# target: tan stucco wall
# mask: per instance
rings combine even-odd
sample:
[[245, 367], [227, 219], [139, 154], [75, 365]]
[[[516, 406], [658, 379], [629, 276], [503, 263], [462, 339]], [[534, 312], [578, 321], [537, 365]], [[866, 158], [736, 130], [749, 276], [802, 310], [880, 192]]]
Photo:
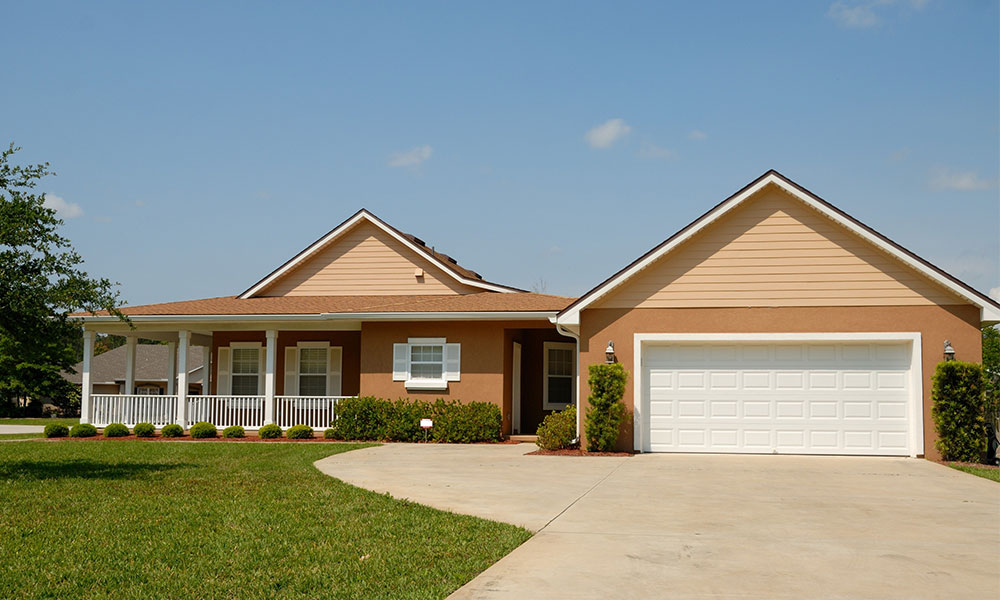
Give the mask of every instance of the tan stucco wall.
[[936, 434], [930, 414], [931, 377], [937, 364], [942, 360], [944, 340], [949, 339], [955, 348], [957, 360], [981, 361], [981, 338], [978, 307], [958, 306], [825, 307], [625, 309], [586, 309], [581, 316], [581, 407], [586, 410], [589, 389], [585, 381], [589, 364], [604, 362], [607, 341], [614, 341], [617, 360], [630, 372], [624, 399], [629, 414], [618, 442], [619, 449], [631, 450], [633, 446], [633, 430], [632, 415], [634, 394], [633, 347], [635, 333], [782, 333], [791, 332], [814, 333], [843, 332], [920, 332], [922, 349], [924, 454], [931, 459], [940, 456], [934, 446]]
[[784, 306], [853, 306], [961, 304], [965, 301], [779, 188], [771, 184], [596, 302], [593, 308], [642, 308]]

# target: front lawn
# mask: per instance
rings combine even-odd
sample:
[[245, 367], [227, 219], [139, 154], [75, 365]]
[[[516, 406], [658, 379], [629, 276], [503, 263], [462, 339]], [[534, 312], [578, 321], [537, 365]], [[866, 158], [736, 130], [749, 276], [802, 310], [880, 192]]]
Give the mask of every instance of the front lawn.
[[44, 433], [18, 433], [14, 434], [0, 434], [0, 441], [7, 440], [29, 439], [40, 438], [44, 437]]
[[64, 441], [0, 443], [0, 586], [6, 598], [208, 598], [443, 598], [530, 537], [528, 531], [509, 525], [447, 513], [352, 487], [318, 472], [311, 463], [319, 458], [362, 447], [357, 444], [254, 444], [109, 442], [95, 443]]
[[994, 466], [980, 466], [962, 463], [949, 463], [948, 466], [958, 470], [1000, 483], [1000, 469]]
[[70, 427], [79, 423], [79, 418], [0, 418], [0, 425], [26, 425], [43, 426], [54, 423], [62, 424]]

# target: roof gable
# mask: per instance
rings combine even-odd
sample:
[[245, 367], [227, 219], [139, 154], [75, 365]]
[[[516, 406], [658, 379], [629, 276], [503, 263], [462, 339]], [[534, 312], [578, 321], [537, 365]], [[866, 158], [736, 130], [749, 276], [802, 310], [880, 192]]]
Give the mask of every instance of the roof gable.
[[361, 210], [240, 295], [242, 299], [263, 296], [308, 295], [350, 295], [461, 294], [483, 291], [508, 292], [521, 290], [484, 281], [478, 274], [461, 267], [451, 258], [429, 248], [418, 238], [400, 232], [365, 210]]
[[[790, 305], [829, 305], [838, 294], [842, 303], [906, 304], [910, 303], [973, 304], [980, 308], [983, 321], [1000, 320], [1000, 305], [913, 254], [774, 171], [770, 171], [595, 288], [558, 314], [557, 322], [566, 325], [578, 325], [580, 312], [587, 307], [633, 307]], [[851, 275], [840, 276], [840, 283], [831, 286], [828, 279], [812, 276], [813, 282], [804, 281], [796, 269], [784, 269], [791, 279], [782, 283], [778, 266], [788, 262], [814, 266], [824, 258], [832, 265], [841, 265], [861, 278], [856, 282]], [[754, 214], [749, 206], [762, 199], [776, 204]], [[775, 234], [756, 239], [741, 236], [757, 226], [762, 227], [756, 234]], [[773, 194], [783, 195], [789, 214], [781, 214], [781, 199]], [[729, 280], [718, 280], [712, 276], [729, 274]], [[771, 273], [752, 272], [761, 269]]]

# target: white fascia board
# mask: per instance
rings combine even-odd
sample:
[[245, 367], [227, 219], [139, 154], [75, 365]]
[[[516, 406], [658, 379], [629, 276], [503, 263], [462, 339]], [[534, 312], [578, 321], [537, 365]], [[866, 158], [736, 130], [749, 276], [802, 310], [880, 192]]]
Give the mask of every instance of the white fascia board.
[[713, 223], [769, 184], [774, 184], [819, 212], [940, 285], [979, 308], [982, 322], [1000, 321], [1000, 309], [984, 302], [966, 289], [923, 263], [857, 224], [854, 220], [845, 217], [802, 191], [777, 174], [771, 173], [753, 185], [711, 211], [673, 240], [588, 294], [584, 300], [557, 318], [557, 323], [564, 325], [580, 325], [580, 312], [648, 266]]
[[[302, 321], [359, 320], [388, 320], [397, 321], [432, 320], [553, 320], [558, 311], [480, 311], [478, 312], [402, 312], [281, 314], [229, 315], [138, 315], [128, 316], [131, 321], [139, 323], [169, 323], [240, 322]], [[96, 324], [121, 322], [116, 316], [101, 316], [72, 317], [85, 323]]]
[[376, 226], [410, 249], [426, 259], [457, 281], [464, 284], [496, 292], [509, 293], [514, 291], [508, 288], [462, 277], [449, 268], [436, 258], [421, 250], [414, 244], [383, 223], [365, 210], [361, 210], [353, 217], [339, 226], [266, 278], [239, 296], [240, 299], [247, 299], [266, 287], [312, 255], [327, 244], [363, 220]]

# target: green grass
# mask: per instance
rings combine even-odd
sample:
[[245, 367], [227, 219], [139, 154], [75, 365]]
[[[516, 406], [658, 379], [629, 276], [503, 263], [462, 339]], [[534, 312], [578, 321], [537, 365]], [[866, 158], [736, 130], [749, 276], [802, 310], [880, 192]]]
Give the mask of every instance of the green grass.
[[41, 438], [45, 437], [43, 433], [18, 433], [14, 434], [0, 434], [0, 441], [5, 440], [28, 439]]
[[948, 466], [964, 472], [997, 482], [1000, 482], [1000, 469], [961, 464], [949, 464]]
[[311, 463], [320, 458], [363, 446], [343, 444], [261, 444], [62, 441], [55, 443], [28, 442], [0, 444], [0, 584], [5, 598], [443, 598], [530, 537], [526, 530], [505, 524], [452, 514], [355, 488], [318, 472]]
[[68, 426], [79, 424], [79, 418], [0, 418], [0, 425], [27, 425], [44, 426], [53, 423], [59, 423]]

